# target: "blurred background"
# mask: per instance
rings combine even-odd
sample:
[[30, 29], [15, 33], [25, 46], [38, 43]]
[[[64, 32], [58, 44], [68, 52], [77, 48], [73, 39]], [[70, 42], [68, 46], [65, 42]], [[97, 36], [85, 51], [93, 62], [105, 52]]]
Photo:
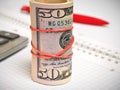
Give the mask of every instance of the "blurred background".
[[[109, 24], [104, 26], [98, 26], [79, 23], [73, 23], [74, 28], [73, 33], [75, 37], [75, 41], [74, 45], [75, 49], [73, 49], [74, 53], [73, 60], [73, 73], [72, 80], [70, 83], [60, 86], [54, 86], [56, 87], [42, 85], [36, 83], [31, 80], [31, 56], [30, 51], [31, 47], [30, 42], [27, 48], [4, 61], [0, 63], [0, 90], [22, 90], [26, 89], [33, 90], [37, 89], [42, 90], [62, 90], [60, 89], [67, 90], [65, 89], [72, 90], [76, 90], [74, 89], [83, 90], [120, 90], [120, 36], [120, 22], [119, 24], [120, 18], [120, 0], [74, 0], [74, 13], [90, 16], [98, 18], [105, 20], [109, 22]], [[0, 29], [2, 30], [6, 30], [20, 34], [29, 38], [29, 43], [31, 40], [31, 32], [29, 28], [30, 22], [30, 15], [27, 13], [21, 12], [21, 10], [22, 6], [27, 5], [29, 6], [29, 0], [0, 0]], [[104, 53], [102, 54], [98, 55], [100, 49]], [[110, 53], [109, 56], [105, 56], [106, 52]], [[96, 52], [91, 51], [94, 47], [96, 51]], [[78, 45], [80, 42], [81, 46]], [[82, 46], [87, 46], [88, 47], [84, 47]]]

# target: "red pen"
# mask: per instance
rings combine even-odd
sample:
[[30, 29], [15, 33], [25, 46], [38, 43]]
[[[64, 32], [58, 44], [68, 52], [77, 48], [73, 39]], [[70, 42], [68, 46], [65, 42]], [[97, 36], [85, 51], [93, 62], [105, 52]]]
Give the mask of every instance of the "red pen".
[[[103, 26], [108, 24], [110, 23], [106, 21], [101, 19], [89, 16], [79, 14], [75, 14], [74, 12], [73, 17], [73, 21], [76, 23], [80, 23], [92, 25]], [[30, 13], [30, 7], [28, 6], [23, 6], [21, 9], [21, 11], [25, 12]]]
[[74, 22], [79, 23], [87, 24], [94, 25], [103, 26], [109, 24], [107, 21], [97, 18], [89, 16], [77, 14], [73, 14], [73, 18], [74, 16], [73, 20]]

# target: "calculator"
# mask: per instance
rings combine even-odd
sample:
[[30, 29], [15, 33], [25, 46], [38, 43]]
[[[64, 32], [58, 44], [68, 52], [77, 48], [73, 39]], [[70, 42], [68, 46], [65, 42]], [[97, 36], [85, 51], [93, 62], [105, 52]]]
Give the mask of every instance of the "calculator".
[[6, 31], [2, 30], [4, 31], [0, 31], [0, 61], [10, 56], [19, 51], [25, 47], [27, 46], [28, 42], [28, 38], [26, 37], [21, 36], [15, 33], [10, 32]]

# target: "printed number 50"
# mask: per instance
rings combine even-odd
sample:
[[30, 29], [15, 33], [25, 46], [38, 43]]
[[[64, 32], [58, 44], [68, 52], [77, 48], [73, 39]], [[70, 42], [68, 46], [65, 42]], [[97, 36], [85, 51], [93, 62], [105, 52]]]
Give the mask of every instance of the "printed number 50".
[[42, 79], [48, 79], [53, 80], [57, 79], [60, 75], [60, 72], [56, 69], [40, 69], [39, 72], [39, 77]]

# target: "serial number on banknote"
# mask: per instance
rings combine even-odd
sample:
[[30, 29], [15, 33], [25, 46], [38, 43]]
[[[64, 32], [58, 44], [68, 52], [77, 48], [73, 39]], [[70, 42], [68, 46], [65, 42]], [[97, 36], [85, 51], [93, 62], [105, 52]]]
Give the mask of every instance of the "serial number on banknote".
[[52, 21], [48, 21], [48, 26], [67, 26], [72, 24], [72, 19], [68, 19], [66, 20], [62, 20]]

